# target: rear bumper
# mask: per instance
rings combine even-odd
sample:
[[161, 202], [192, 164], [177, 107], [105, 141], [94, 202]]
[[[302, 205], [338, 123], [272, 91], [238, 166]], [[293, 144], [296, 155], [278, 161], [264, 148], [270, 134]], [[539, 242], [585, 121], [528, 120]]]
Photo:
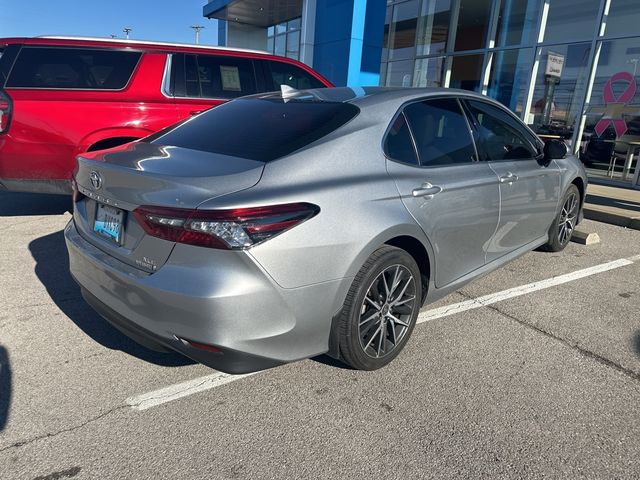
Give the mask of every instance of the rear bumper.
[[257, 371], [281, 365], [285, 363], [280, 361], [225, 349], [223, 353], [211, 353], [191, 346], [186, 342], [176, 337], [170, 338], [165, 338], [144, 329], [130, 321], [102, 302], [87, 290], [82, 288], [82, 295], [86, 302], [107, 321], [118, 330], [141, 345], [156, 351], [176, 351], [198, 362], [215, 369], [228, 373], [239, 374]]
[[[350, 283], [347, 279], [332, 281], [294, 289], [282, 289], [245, 253], [176, 245], [168, 261], [155, 273], [148, 274], [127, 265], [104, 253], [79, 235], [72, 219], [65, 230], [71, 273], [82, 289], [84, 298], [107, 320], [131, 338], [150, 348], [172, 349], [212, 368], [231, 373], [247, 373], [327, 352], [334, 300], [341, 290]], [[212, 353], [192, 346], [184, 340], [210, 345], [220, 349], [223, 353]]]

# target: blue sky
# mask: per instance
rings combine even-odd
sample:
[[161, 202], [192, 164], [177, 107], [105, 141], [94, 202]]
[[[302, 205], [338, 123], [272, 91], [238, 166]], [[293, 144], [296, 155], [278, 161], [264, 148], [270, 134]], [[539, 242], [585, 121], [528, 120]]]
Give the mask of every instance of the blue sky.
[[0, 37], [51, 35], [71, 35], [108, 37], [112, 34], [124, 37], [122, 30], [125, 26], [133, 29], [129, 37], [133, 39], [193, 43], [194, 39], [194, 31], [188, 26], [198, 24], [207, 27], [200, 34], [200, 43], [216, 45], [217, 41], [217, 21], [205, 19], [202, 15], [202, 7], [206, 4], [206, 0], [100, 0], [0, 0]]

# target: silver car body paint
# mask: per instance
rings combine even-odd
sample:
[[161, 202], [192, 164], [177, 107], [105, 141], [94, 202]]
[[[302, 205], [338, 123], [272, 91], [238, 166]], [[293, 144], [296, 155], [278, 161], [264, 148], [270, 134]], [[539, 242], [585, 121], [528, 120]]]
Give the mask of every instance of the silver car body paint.
[[[433, 301], [546, 242], [548, 230], [560, 206], [560, 199], [572, 181], [588, 182], [580, 162], [572, 156], [543, 165], [535, 160], [511, 162], [481, 162], [443, 167], [424, 168], [397, 163], [385, 157], [381, 143], [390, 123], [404, 103], [442, 96], [491, 100], [469, 92], [438, 89], [365, 89], [366, 95], [344, 88], [313, 91], [328, 100], [353, 102], [361, 112], [345, 125], [297, 152], [267, 163], [178, 148], [136, 143], [79, 160], [75, 181], [87, 198], [79, 203], [65, 232], [72, 274], [87, 294], [116, 313], [100, 312], [106, 317], [117, 314], [174, 349], [176, 338], [189, 339], [280, 363], [289, 362], [329, 351], [333, 319], [340, 310], [355, 275], [374, 250], [393, 239], [408, 237], [422, 245], [427, 256], [417, 261], [430, 266], [426, 302]], [[142, 204], [210, 210], [302, 202], [318, 205], [321, 213], [284, 233], [245, 250], [219, 250], [176, 243], [146, 235], [133, 216], [127, 213], [122, 247], [100, 237], [91, 230], [97, 200], [130, 211]], [[411, 191], [427, 183], [443, 188], [434, 198], [413, 197]], [[103, 177], [102, 189], [93, 191], [89, 176], [95, 171]], [[258, 369], [255, 365], [244, 367], [241, 362], [221, 369], [237, 372]], [[519, 177], [515, 183], [500, 183], [500, 177], [511, 171]]]

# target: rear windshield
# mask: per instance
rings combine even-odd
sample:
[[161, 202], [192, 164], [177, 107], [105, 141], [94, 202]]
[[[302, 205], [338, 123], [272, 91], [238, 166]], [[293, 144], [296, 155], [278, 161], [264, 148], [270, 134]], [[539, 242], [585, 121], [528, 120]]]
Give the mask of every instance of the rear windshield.
[[119, 90], [126, 86], [141, 55], [139, 52], [97, 49], [58, 48], [45, 47], [23, 47], [15, 62], [6, 86], [16, 88], [90, 89], [95, 90]]
[[358, 114], [359, 110], [356, 106], [346, 103], [290, 99], [286, 101], [273, 98], [256, 98], [238, 99], [211, 109], [162, 135], [154, 135], [144, 140], [153, 143], [168, 146], [174, 146], [268, 162], [287, 155], [307, 145], [336, 130]]

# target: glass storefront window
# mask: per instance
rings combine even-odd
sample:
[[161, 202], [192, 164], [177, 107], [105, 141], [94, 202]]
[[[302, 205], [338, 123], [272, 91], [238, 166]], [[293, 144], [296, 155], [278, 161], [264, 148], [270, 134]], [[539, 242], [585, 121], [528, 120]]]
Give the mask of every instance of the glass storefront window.
[[275, 37], [275, 42], [274, 53], [275, 55], [284, 56], [286, 52], [286, 36], [284, 35], [279, 35]]
[[416, 59], [413, 80], [413, 87], [442, 87], [442, 76], [444, 64], [444, 57], [436, 57], [434, 58]]
[[571, 139], [575, 126], [576, 117], [581, 107], [589, 72], [588, 64], [591, 42], [563, 45], [557, 45], [542, 48], [531, 107], [525, 119], [537, 134], [558, 136], [567, 140]]
[[489, 21], [491, 13], [492, 0], [460, 0], [460, 6], [455, 43], [455, 51], [471, 50], [485, 48]]
[[386, 80], [385, 85], [388, 86], [407, 87], [411, 87], [412, 85], [413, 60], [405, 60], [401, 61], [391, 62], [387, 63]]
[[388, 36], [388, 57], [389, 61], [411, 58], [415, 55], [416, 30], [418, 13], [418, 0], [410, 0], [410, 1], [394, 5]]
[[288, 22], [288, 30], [297, 30], [301, 29], [301, 17], [298, 17]]
[[536, 39], [536, 30], [538, 21], [540, 2], [536, 0], [502, 0], [499, 14], [496, 35], [496, 45], [499, 47], [511, 46], [534, 43]]
[[300, 39], [301, 17], [300, 17], [275, 25], [266, 27], [267, 39], [266, 47], [267, 51], [276, 55], [285, 56], [298, 60], [300, 56]]
[[549, 9], [545, 29], [544, 42], [561, 42], [571, 40], [581, 40], [592, 39], [598, 19], [600, 2], [595, 0], [550, 0]]
[[487, 94], [491, 97], [499, 101], [516, 113], [520, 115], [523, 109], [523, 104], [526, 90], [531, 73], [531, 67], [533, 63], [533, 48], [520, 49], [496, 51], [494, 55], [490, 75]]
[[640, 5], [638, 0], [612, 0], [607, 18], [605, 36], [618, 36], [638, 33], [638, 26], [640, 23]]
[[300, 31], [295, 31], [287, 34], [287, 39], [286, 56], [297, 60], [299, 58], [300, 38]]
[[453, 57], [451, 74], [449, 88], [455, 88], [476, 91], [480, 91], [481, 87], [482, 67], [484, 55], [480, 54], [478, 55], [465, 55]]
[[640, 54], [637, 50], [640, 45], [640, 37], [602, 42], [593, 87], [586, 118], [580, 154], [590, 176], [604, 176], [629, 181], [632, 177], [638, 160], [626, 158], [631, 152], [636, 154], [640, 148], [640, 92], [637, 87], [640, 82], [640, 69], [638, 65]]
[[418, 20], [417, 53], [418, 56], [442, 53], [445, 53], [450, 19], [450, 0], [433, 0], [431, 1], [423, 1], [420, 16]]

